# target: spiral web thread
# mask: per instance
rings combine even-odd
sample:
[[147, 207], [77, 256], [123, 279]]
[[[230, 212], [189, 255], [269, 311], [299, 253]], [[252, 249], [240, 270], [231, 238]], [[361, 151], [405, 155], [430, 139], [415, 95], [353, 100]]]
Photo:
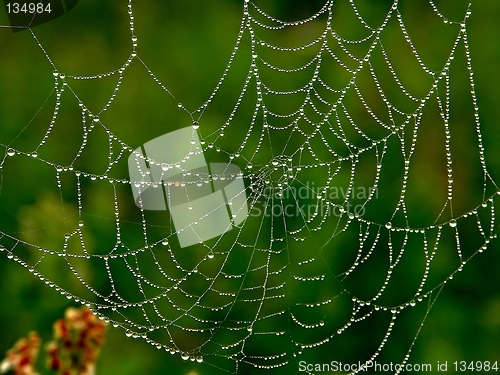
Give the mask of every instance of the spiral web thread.
[[[466, 24], [472, 12], [470, 3], [460, 21], [447, 19], [432, 0], [427, 5], [435, 18], [457, 34], [441, 69], [430, 69], [413, 41], [397, 0], [388, 9], [381, 23], [376, 26], [364, 19], [354, 0], [345, 3], [366, 35], [357, 39], [342, 37], [336, 30], [336, 3], [329, 1], [314, 15], [302, 21], [287, 22], [274, 18], [249, 1], [245, 0], [241, 25], [232, 54], [220, 80], [206, 102], [193, 112], [179, 104], [193, 122], [193, 132], [199, 132], [203, 152], [213, 152], [241, 167], [248, 187], [248, 202], [250, 213], [260, 207], [259, 215], [251, 215], [244, 224], [217, 239], [200, 244], [191, 264], [186, 263], [186, 254], [176, 249], [174, 225], [162, 227], [170, 233], [157, 236], [146, 210], [135, 207], [142, 245], [129, 245], [124, 238], [122, 206], [130, 206], [119, 194], [130, 194], [131, 183], [126, 176], [110, 177], [138, 146], [125, 144], [98, 117], [112, 108], [129, 65], [139, 62], [169, 98], [176, 98], [141, 58], [134, 26], [132, 2], [128, 3], [133, 51], [120, 69], [95, 76], [73, 76], [60, 73], [31, 29], [32, 36], [54, 68], [56, 98], [51, 122], [34, 151], [6, 146], [2, 169], [17, 158], [29, 158], [55, 169], [55, 183], [64, 208], [67, 180], [73, 184], [71, 199], [77, 203], [78, 220], [72, 229], [68, 223], [62, 246], [52, 249], [5, 232], [0, 232], [3, 253], [68, 298], [91, 308], [98, 317], [124, 329], [127, 336], [141, 339], [182, 359], [208, 363], [229, 373], [243, 372], [242, 365], [264, 370], [296, 365], [301, 355], [337, 345], [356, 326], [381, 314], [386, 317], [378, 345], [361, 361], [377, 360], [390, 338], [399, 314], [423, 304], [423, 315], [404, 358], [395, 359], [402, 364], [408, 363], [412, 346], [439, 291], [478, 252], [483, 252], [496, 236], [494, 196], [499, 192], [486, 167]], [[456, 56], [465, 60], [470, 90], [471, 120], [475, 127], [477, 158], [483, 177], [482, 203], [457, 216], [453, 212], [455, 170], [452, 156], [451, 71]], [[443, 207], [435, 222], [425, 226], [413, 226], [407, 203], [411, 166], [419, 145], [424, 114], [431, 103], [439, 109], [439, 130], [444, 133], [446, 196]], [[62, 166], [38, 156], [57, 124], [58, 114], [66, 99], [76, 98], [81, 109], [82, 143], [71, 164]], [[112, 188], [109, 200], [113, 204], [116, 242], [111, 248], [92, 253], [85, 230], [92, 213], [84, 211], [85, 189], [100, 180]], [[421, 71], [432, 81], [425, 95], [417, 96], [403, 84], [404, 71], [397, 73], [381, 40], [388, 26], [397, 26]], [[210, 109], [231, 73], [236, 56], [247, 53], [250, 63], [244, 84], [226, 121], [210, 134], [204, 133], [203, 115]], [[382, 302], [385, 293], [407, 252], [417, 252], [421, 261], [420, 280], [411, 297], [392, 305]], [[382, 220], [373, 201], [379, 200], [384, 163], [395, 141], [402, 163], [397, 199], [390, 216]], [[96, 80], [112, 76], [118, 77], [113, 94], [99, 113], [91, 113], [70, 86], [77, 80]], [[105, 172], [96, 175], [76, 166], [96, 129], [105, 130], [109, 145], [109, 161]], [[358, 297], [346, 281], [373, 258], [383, 256], [384, 275], [377, 290], [368, 297]], [[46, 259], [59, 257], [93, 299], [56, 282], [39, 269]], [[281, 46], [267, 41], [265, 36], [310, 25], [323, 25], [320, 35], [298, 46]], [[388, 98], [372, 61], [376, 53], [390, 73], [383, 78], [392, 80], [411, 104], [405, 110]], [[429, 283], [432, 263], [440, 253], [443, 242], [454, 247], [453, 269], [438, 282]], [[75, 264], [92, 260], [94, 270], [107, 276], [110, 289], [104, 293], [93, 287]], [[354, 209], [349, 204], [360, 173], [369, 173], [368, 192]], [[289, 69], [271, 61], [273, 53], [306, 56], [307, 62]], [[373, 135], [348, 107], [353, 98], [357, 99], [376, 131]], [[342, 246], [350, 256], [350, 264], [338, 273], [329, 256]], [[384, 106], [373, 107], [362, 91], [361, 76], [369, 77], [376, 90], [371, 92]], [[303, 95], [294, 110], [275, 110], [268, 102]], [[277, 82], [295, 83], [295, 75], [307, 72], [309, 78], [296, 89], [272, 89]], [[472, 250], [461, 247], [461, 232], [476, 232], [480, 239]], [[292, 218], [285, 214], [289, 201], [299, 208], [306, 198], [312, 211], [300, 211]], [[242, 106], [250, 101], [253, 112], [245, 124], [234, 120]], [[345, 181], [343, 198], [330, 198], [339, 181]], [[345, 72], [338, 80], [328, 75], [328, 63]], [[223, 139], [243, 134], [236, 146], [227, 146]], [[137, 186], [158, 188], [158, 183], [147, 182], [147, 172]], [[368, 172], [360, 172], [365, 157], [373, 161]], [[125, 289], [137, 288], [140, 298], [128, 297]], [[214, 176], [199, 175], [199, 183], [210, 183]], [[268, 83], [264, 71], [282, 78]], [[307, 182], [311, 175], [318, 176], [316, 187]], [[180, 173], [188, 173], [181, 164], [162, 168], [178, 168]], [[307, 197], [297, 197], [297, 189], [305, 189]], [[305, 296], [294, 293], [295, 289], [306, 289]], [[24, 256], [25, 248], [37, 259]], [[130, 273], [128, 281], [122, 280], [122, 273]], [[356, 235], [343, 240], [347, 233]], [[153, 165], [162, 161], [147, 160]]]

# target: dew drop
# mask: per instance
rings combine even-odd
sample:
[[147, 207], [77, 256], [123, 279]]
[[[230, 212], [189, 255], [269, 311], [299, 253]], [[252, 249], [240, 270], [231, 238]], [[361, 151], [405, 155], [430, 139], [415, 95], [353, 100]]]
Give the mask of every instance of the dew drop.
[[38, 153], [35, 151], [31, 153], [31, 155], [33, 158], [37, 158], [38, 157]]
[[169, 240], [163, 240], [162, 243], [163, 246], [167, 246], [169, 242], [167, 241]]
[[198, 363], [202, 363], [203, 361], [203, 357], [202, 356], [198, 356], [197, 358], [196, 356], [196, 360]]
[[7, 151], [7, 155], [10, 156], [14, 156], [15, 154], [15, 150], [11, 148], [10, 147]]
[[449, 225], [450, 227], [455, 228], [457, 225], [457, 223], [455, 219], [451, 219], [453, 220], [450, 220]]
[[387, 229], [391, 229], [392, 228], [392, 224], [389, 222], [388, 221], [385, 225], [385, 226]]
[[188, 360], [189, 358], [189, 354], [187, 353], [182, 353], [181, 358], [184, 360]]

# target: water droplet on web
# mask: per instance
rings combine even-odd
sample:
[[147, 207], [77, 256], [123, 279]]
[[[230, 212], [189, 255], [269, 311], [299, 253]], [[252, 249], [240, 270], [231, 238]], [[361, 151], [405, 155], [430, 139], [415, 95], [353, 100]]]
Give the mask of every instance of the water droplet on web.
[[167, 246], [169, 242], [167, 241], [169, 240], [163, 240], [162, 243], [163, 246]]
[[196, 356], [196, 360], [198, 363], [202, 363], [203, 361], [203, 357], [202, 356], [198, 356], [197, 358]]
[[31, 155], [33, 158], [37, 158], [38, 157], [38, 153], [35, 151], [31, 153]]
[[385, 226], [387, 229], [391, 229], [392, 227], [392, 223], [388, 222], [385, 224]]
[[171, 168], [169, 164], [166, 163], [162, 163], [162, 169], [163, 171], [167, 171]]
[[455, 228], [457, 225], [457, 223], [455, 219], [451, 219], [453, 220], [450, 220], [449, 225], [450, 227]]
[[134, 186], [138, 188], [139, 187], [141, 186], [141, 182], [139, 181], [135, 181], [134, 184]]
[[15, 154], [15, 150], [11, 148], [10, 147], [7, 151], [7, 155], [10, 156], [14, 156]]
[[213, 259], [214, 258], [214, 254], [213, 253], [209, 253], [208, 256], [209, 259]]
[[185, 353], [182, 353], [181, 358], [184, 360], [188, 360], [189, 358], [189, 354]]
[[82, 227], [84, 226], [84, 223], [81, 219], [78, 224], [81, 228]]

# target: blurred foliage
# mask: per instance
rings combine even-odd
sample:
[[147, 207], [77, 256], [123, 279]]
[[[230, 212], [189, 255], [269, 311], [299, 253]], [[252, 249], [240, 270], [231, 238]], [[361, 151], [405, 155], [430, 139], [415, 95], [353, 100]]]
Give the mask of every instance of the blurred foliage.
[[[110, 110], [100, 115], [100, 120], [124, 142], [135, 147], [166, 132], [190, 125], [191, 119], [177, 107], [178, 102], [193, 110], [207, 99], [224, 70], [235, 42], [242, 13], [242, 1], [230, 0], [148, 0], [133, 2], [139, 56], [175, 96], [175, 101], [159, 87], [136, 60], [128, 69], [118, 95]], [[412, 352], [411, 363], [464, 360], [499, 360], [500, 346], [500, 255], [498, 242], [493, 242], [487, 252], [476, 257], [444, 287], [428, 316]], [[53, 111], [52, 68], [29, 32], [12, 33], [9, 29], [0, 29], [0, 143], [31, 152], [44, 133]], [[121, 67], [131, 50], [126, 1], [83, 1], [66, 15], [33, 30], [59, 71], [74, 75], [94, 75]], [[62, 247], [66, 228], [77, 228], [80, 219], [73, 190], [76, 181], [64, 181], [62, 190], [54, 189], [54, 169], [31, 160], [20, 159], [3, 166], [1, 190], [17, 192], [0, 202], [0, 229], [24, 240], [51, 248]], [[499, 136], [497, 131], [500, 76], [497, 67], [500, 60], [500, 40], [497, 36], [500, 19], [500, 3], [494, 0], [473, 1], [468, 28], [487, 162], [493, 178], [500, 182]], [[59, 293], [1, 255], [0, 317], [0, 353], [30, 330], [37, 330], [43, 339], [50, 337], [51, 325], [71, 303]], [[221, 374], [211, 366], [182, 361], [139, 340], [126, 338], [121, 330], [110, 329], [97, 366], [97, 374]], [[482, 201], [483, 181], [478, 169], [466, 74], [462, 60], [457, 76], [465, 75], [465, 79], [453, 81], [453, 119], [456, 123], [452, 147], [457, 166], [455, 209], [459, 215]], [[416, 190], [409, 193], [410, 205], [416, 209], [414, 226], [432, 224], [442, 207], [443, 170], [432, 167], [442, 164], [443, 135], [430, 120], [423, 128], [418, 150], [424, 157], [414, 166]], [[85, 200], [86, 244], [91, 252], [109, 249], [115, 243], [113, 221], [113, 204], [108, 200], [110, 187], [97, 181], [89, 187]], [[411, 14], [407, 26], [411, 31], [420, 30], [415, 42], [436, 69], [449, 52], [449, 35], [420, 10], [420, 2], [400, 1], [403, 14]], [[81, 139], [81, 132], [72, 125], [82, 117], [74, 99], [71, 105], [63, 105], [58, 115], [58, 125], [38, 156], [65, 165], [70, 163]], [[231, 78], [203, 117], [202, 130], [208, 135], [221, 126], [230, 112], [248, 72], [248, 55], [234, 61]], [[425, 92], [428, 82], [410, 62], [398, 26], [389, 24], [383, 42], [395, 66], [402, 71], [401, 79], [416, 92]], [[428, 307], [423, 303], [416, 309], [398, 317], [399, 329], [380, 361], [402, 358], [416, 333]], [[311, 362], [329, 362], [336, 354], [354, 358], [366, 356], [364, 343], [379, 344], [381, 332], [375, 327], [362, 327], [334, 354], [319, 350], [305, 358]], [[388, 176], [381, 184], [380, 197], [371, 209], [384, 222], [391, 213], [400, 188], [397, 171], [403, 163], [398, 155], [389, 153]], [[98, 112], [107, 101], [116, 83], [115, 76], [93, 81], [73, 81], [72, 88], [92, 112]], [[261, 1], [254, 2], [278, 19], [295, 20], [307, 17], [322, 7], [323, 1]], [[101, 174], [108, 150], [107, 138], [94, 138], [75, 166]], [[95, 298], [76, 279], [69, 282], [56, 258], [41, 264], [52, 282], [70, 286], [75, 294]], [[297, 45], [323, 32], [320, 22], [277, 35], [280, 44]], [[72, 266], [100, 291], [108, 287], [106, 278], [95, 276], [92, 263], [76, 262]], [[361, 294], [378, 288], [376, 273], [351, 279], [348, 288]], [[363, 9], [372, 9], [368, 16], [374, 23], [384, 14], [390, 1], [379, 1], [377, 8], [365, 0], [356, 2]], [[421, 274], [404, 274], [390, 296], [395, 298], [421, 279]], [[444, 250], [443, 257], [437, 260], [435, 283], [456, 266]], [[353, 37], [362, 32], [347, 18], [336, 19], [338, 31]], [[352, 258], [332, 252], [330, 262], [335, 270], [341, 270]], [[447, 2], [435, 1], [450, 14], [463, 14], [462, 2]], [[233, 134], [221, 144], [222, 149], [235, 150], [241, 134]], [[333, 69], [326, 73], [329, 83], [344, 79], [345, 71]], [[285, 113], [296, 105], [291, 97], [274, 104]], [[464, 239], [464, 252], [471, 253], [477, 241], [473, 233]], [[142, 240], [133, 234], [138, 228], [130, 223], [124, 235], [132, 243]], [[253, 108], [248, 105], [242, 107], [235, 122], [251, 115]], [[283, 90], [288, 83], [276, 75], [266, 78]], [[395, 88], [387, 88], [390, 100], [403, 106]], [[339, 0], [335, 5], [339, 12], [349, 7], [347, 0]], [[342, 249], [357, 238], [345, 238], [335, 245]], [[126, 163], [121, 163], [114, 173], [126, 176]], [[290, 59], [268, 55], [284, 64], [293, 63]], [[5, 13], [0, 10], [0, 26], [8, 23]], [[66, 201], [64, 216], [59, 211], [61, 197]], [[420, 259], [409, 256], [407, 270]], [[125, 209], [122, 216], [133, 221], [133, 213]], [[160, 224], [164, 217], [151, 214], [152, 221]], [[356, 108], [354, 99], [347, 96], [346, 103]], [[299, 58], [306, 62], [310, 56], [305, 51]], [[118, 195], [124, 197], [130, 193], [118, 188]], [[358, 122], [363, 123], [363, 111], [360, 107]], [[27, 252], [24, 260], [37, 261]], [[76, 247], [77, 243], [67, 242], [70, 250]], [[241, 373], [256, 373], [244, 367]], [[409, 249], [418, 248], [410, 242]]]

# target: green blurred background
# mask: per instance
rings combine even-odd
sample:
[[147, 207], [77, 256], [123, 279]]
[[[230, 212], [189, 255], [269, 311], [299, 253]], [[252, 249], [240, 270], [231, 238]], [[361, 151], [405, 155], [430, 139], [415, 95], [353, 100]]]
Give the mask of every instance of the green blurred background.
[[[149, 0], [133, 3], [138, 41], [137, 54], [174, 96], [175, 100], [158, 86], [136, 60], [128, 69], [117, 97], [108, 111], [100, 115], [100, 120], [125, 143], [133, 148], [169, 131], [190, 125], [190, 117], [176, 106], [179, 102], [190, 111], [196, 110], [209, 96], [225, 68], [236, 40], [243, 10], [242, 1]], [[412, 351], [410, 363], [434, 363], [438, 361], [500, 361], [500, 255], [498, 241], [493, 241], [485, 253], [475, 257], [444, 288], [429, 314]], [[14, 34], [8, 29], [0, 29], [0, 143], [30, 153], [43, 136], [53, 111], [53, 69], [28, 30]], [[71, 75], [94, 75], [114, 70], [121, 66], [131, 52], [126, 1], [83, 1], [66, 15], [33, 30], [59, 71]], [[55, 208], [59, 192], [54, 183], [54, 171], [41, 162], [23, 161], [6, 163], [2, 171], [2, 190], [0, 230], [49, 248], [62, 246], [58, 229], [59, 213]], [[0, 267], [0, 353], [6, 351], [19, 338], [36, 329], [46, 342], [51, 337], [51, 323], [62, 316], [65, 308], [74, 304], [1, 254]], [[500, 157], [497, 150], [500, 139], [497, 129], [499, 115], [500, 3], [493, 0], [473, 1], [468, 31], [488, 167], [494, 179], [500, 182]], [[477, 161], [477, 148], [462, 50], [456, 53], [462, 60], [452, 75], [452, 130], [455, 167], [455, 209], [458, 216], [482, 202], [483, 180]], [[110, 329], [98, 365], [96, 374], [220, 374], [219, 370], [207, 364], [196, 364], [156, 349], [142, 340], [126, 338], [121, 329]], [[419, 137], [420, 152], [426, 155], [416, 167], [415, 190], [407, 195], [414, 205], [414, 226], [433, 224], [442, 205], [436, 186], [441, 184], [443, 136], [438, 130], [442, 124], [426, 127]], [[400, 1], [401, 14], [408, 15], [408, 27], [417, 44], [425, 50], [425, 57], [435, 69], [450, 51], [449, 39], [457, 30], [447, 34], [434, 24], [426, 1]], [[55, 130], [39, 153], [39, 158], [63, 165], [70, 162], [81, 139], [81, 115], [74, 99], [69, 95], [64, 97]], [[248, 57], [244, 54], [233, 63], [228, 82], [203, 116], [201, 126], [207, 135], [222, 126], [239, 94], [249, 67]], [[344, 338], [342, 349], [331, 346], [311, 351], [306, 358], [311, 362], [330, 362], [339, 352], [347, 358], [365, 357], [381, 341], [364, 332]], [[426, 309], [424, 301], [416, 313], [398, 318], [399, 325], [380, 361], [400, 362], [406, 352]], [[428, 84], [404, 58], [399, 27], [391, 23], [383, 35], [384, 45], [402, 71], [402, 81], [417, 92], [426, 92]], [[70, 85], [91, 111], [98, 113], [116, 85], [116, 77], [90, 81], [71, 81]], [[307, 17], [322, 7], [322, 1], [276, 0], [256, 3], [278, 19], [295, 20]], [[95, 183], [83, 210], [98, 217], [111, 217], [107, 188]], [[81, 169], [98, 174], [106, 163], [107, 139], [102, 135], [89, 149], [103, 154], [83, 154], [79, 161]], [[293, 31], [276, 35], [278, 45], [297, 45], [322, 32], [321, 18], [306, 30]], [[388, 194], [371, 206], [372, 220], [385, 223], [400, 185], [390, 188], [391, 181], [385, 181]], [[113, 245], [115, 238], [110, 238], [108, 228], [96, 219], [90, 246], [97, 252]], [[464, 254], [472, 254], [478, 247], [477, 229], [467, 223], [460, 226]], [[355, 1], [361, 9], [369, 9], [374, 20], [387, 11], [389, 2]], [[338, 16], [335, 27], [341, 35], [355, 36], [359, 30], [348, 17]], [[463, 13], [465, 2], [448, 3], [436, 2], [451, 19]], [[347, 284], [354, 295], [369, 287], [372, 280], [368, 273]], [[234, 152], [239, 135], [237, 131], [219, 144], [222, 149]], [[383, 166], [398, 176], [399, 158], [387, 156]], [[241, 110], [242, 130], [246, 130], [245, 118], [252, 115], [253, 103], [245, 103]], [[105, 275], [94, 271], [90, 263], [84, 271], [98, 284]], [[455, 266], [437, 263], [436, 280]], [[334, 8], [340, 16], [348, 7], [347, 0], [338, 0]], [[74, 199], [65, 215], [76, 223], [76, 207]], [[404, 274], [409, 285], [421, 279], [418, 272]], [[344, 238], [334, 246], [346, 248], [357, 239]], [[272, 373], [295, 373], [298, 367], [294, 364]], [[0, 26], [9, 24], [3, 8], [0, 12]], [[48, 221], [57, 229], [33, 231], [44, 226]], [[261, 373], [243, 366], [241, 373]], [[260, 163], [265, 164], [270, 152], [264, 152]], [[399, 301], [395, 290], [388, 300]], [[332, 258], [345, 263], [349, 256]], [[281, 83], [278, 78], [268, 77], [275, 84]], [[453, 248], [453, 240], [443, 244]], [[59, 267], [55, 261], [46, 267]], [[488, 195], [494, 192], [488, 184]], [[62, 194], [75, 194], [63, 189]]]

